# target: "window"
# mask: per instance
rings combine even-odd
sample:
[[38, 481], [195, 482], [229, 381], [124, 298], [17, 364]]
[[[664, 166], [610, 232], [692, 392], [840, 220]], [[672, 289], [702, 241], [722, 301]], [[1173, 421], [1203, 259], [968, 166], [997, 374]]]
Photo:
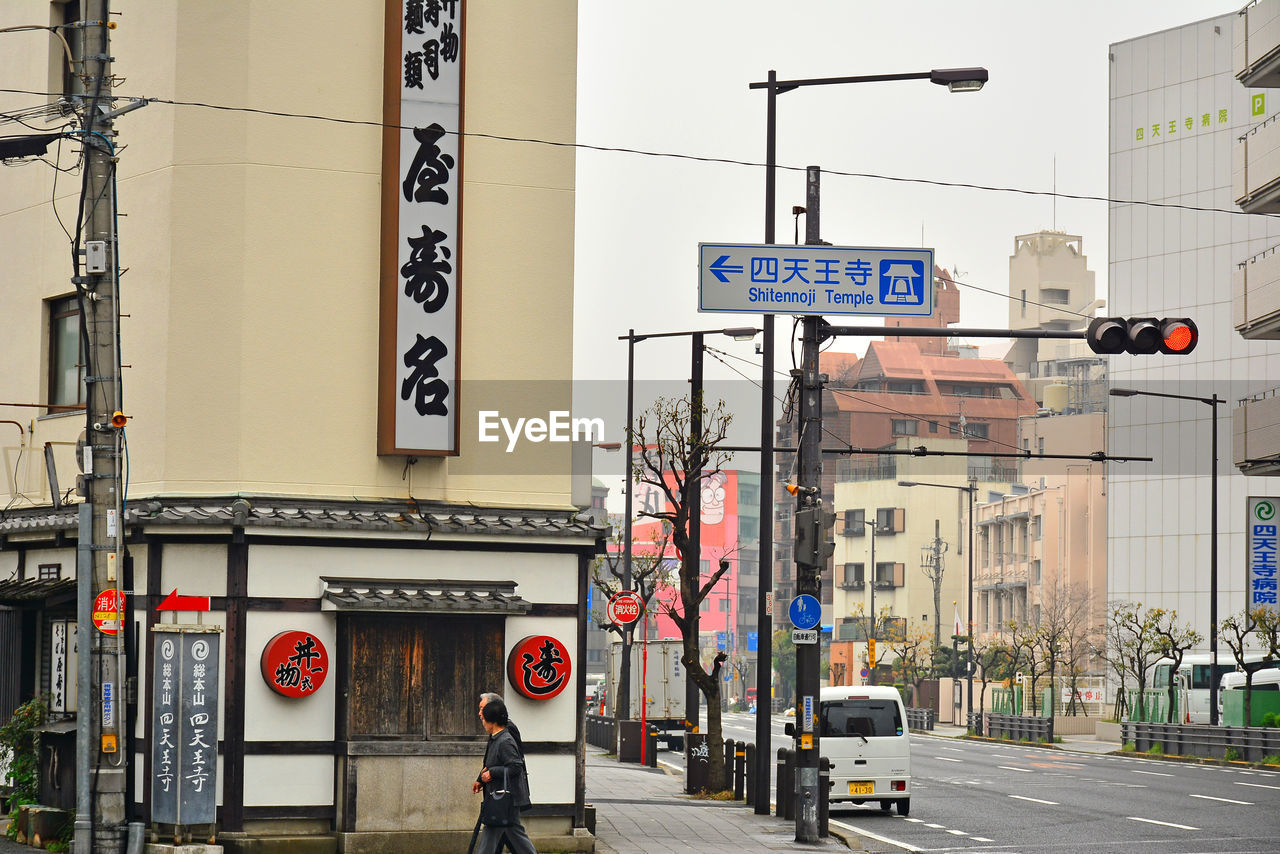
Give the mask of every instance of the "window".
[[1070, 296], [1069, 289], [1061, 288], [1041, 288], [1041, 298], [1044, 303], [1054, 305], [1069, 305], [1070, 301]]
[[67, 406], [82, 405], [86, 402], [83, 339], [81, 335], [81, 316], [77, 298], [73, 296], [49, 301], [49, 371], [48, 404]]
[[[61, 40], [56, 38], [49, 40], [53, 56], [54, 66], [59, 72], [50, 82], [60, 87], [59, 92], [67, 94], [85, 94], [85, 87], [78, 73], [83, 73], [82, 60], [84, 53], [83, 43], [85, 30], [81, 28], [72, 29], [64, 27], [59, 31], [66, 41], [71, 53], [72, 67], [68, 67], [68, 59]], [[65, 2], [54, 3], [52, 21], [55, 26], [74, 23], [81, 20], [81, 0], [65, 0]]]
[[758, 503], [759, 499], [757, 488], [753, 485], [743, 485], [739, 484], [739, 505], [754, 505]]
[[1042, 539], [1042, 532], [1043, 520], [1041, 515], [1038, 515], [1032, 518], [1032, 534], [1034, 539], [1038, 541]]
[[1021, 317], [1025, 318], [1027, 309], [1027, 293], [1025, 289], [1021, 289], [1020, 305], [1021, 309]]
[[876, 513], [876, 534], [891, 534], [900, 533], [905, 530], [905, 508], [877, 508]]
[[821, 703], [821, 737], [897, 737], [904, 733], [898, 703], [888, 700], [850, 700]]
[[977, 422], [968, 422], [962, 426], [959, 422], [951, 422], [949, 426], [949, 432], [953, 435], [958, 435], [963, 434], [966, 438], [977, 439], [989, 439], [989, 424]]
[[730, 599], [726, 597], [718, 600], [718, 611], [726, 613], [730, 611]]
[[61, 564], [40, 564], [38, 567], [38, 579], [41, 581], [60, 580], [61, 576]]
[[929, 423], [929, 432], [933, 434], [937, 434], [939, 425], [937, 421], [931, 420]]
[[478, 740], [485, 737], [475, 710], [479, 694], [503, 683], [503, 621], [502, 617], [381, 614], [354, 614], [347, 618], [346, 664], [349, 689], [347, 727], [349, 739], [442, 740]]
[[877, 562], [875, 566], [875, 583], [877, 588], [894, 587], [903, 587], [905, 566], [901, 563], [887, 562]]
[[913, 419], [893, 419], [891, 422], [891, 430], [893, 435], [902, 436], [913, 436], [918, 435], [918, 422]]
[[848, 509], [844, 511], [845, 524], [843, 534], [856, 537], [865, 536], [866, 531], [865, 516], [865, 510], [861, 509]]
[[759, 534], [759, 529], [758, 520], [754, 517], [739, 516], [739, 531], [741, 539], [746, 540], [753, 540], [758, 538]]
[[1032, 565], [1033, 579], [1036, 584], [1040, 583], [1042, 579], [1042, 569], [1040, 560], [1033, 560]]
[[841, 584], [842, 587], [855, 589], [860, 589], [864, 587], [864, 563], [845, 563], [843, 569], [843, 574]]
[[951, 388], [951, 394], [955, 396], [986, 397], [993, 396], [985, 386], [974, 384], [968, 384], [954, 383]]
[[699, 611], [703, 613], [710, 613], [710, 599], [703, 599], [699, 604]]

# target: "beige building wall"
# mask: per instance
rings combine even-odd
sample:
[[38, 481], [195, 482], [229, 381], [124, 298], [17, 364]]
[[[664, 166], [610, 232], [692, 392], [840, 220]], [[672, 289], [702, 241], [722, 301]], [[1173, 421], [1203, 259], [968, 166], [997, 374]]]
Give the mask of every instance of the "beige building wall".
[[[574, 195], [574, 153], [568, 148], [473, 138], [464, 141], [461, 266], [460, 455], [452, 458], [379, 458], [375, 453], [383, 39], [382, 4], [309, 3], [304, 14], [289, 4], [237, 1], [215, 4], [165, 4], [120, 19], [111, 48], [128, 94], [351, 120], [353, 124], [155, 102], [118, 119], [121, 299], [125, 407], [129, 421], [130, 494], [173, 495], [268, 493], [323, 497], [399, 497], [495, 505], [570, 506], [570, 444], [543, 444], [509, 455], [503, 443], [479, 444], [475, 412], [484, 409], [527, 418], [570, 407]], [[575, 133], [576, 13], [574, 4], [535, 5], [502, 2], [468, 4], [464, 129], [479, 133], [572, 142]], [[80, 182], [35, 161], [0, 173], [0, 254], [5, 258], [0, 335], [7, 344], [0, 402], [42, 402], [47, 382], [45, 300], [72, 292], [68, 242], [54, 212], [69, 226], [75, 219]], [[38, 448], [53, 441], [63, 488], [75, 477], [71, 445], [85, 425], [81, 414], [38, 418], [42, 410], [0, 406], [0, 419], [18, 420], [24, 429], [0, 432], [5, 484], [34, 504], [50, 500]], [[11, 88], [49, 91], [51, 43], [46, 32], [5, 35], [0, 72]], [[50, 3], [22, 1], [0, 4], [0, 27], [49, 23]], [[5, 93], [0, 110], [11, 111], [41, 100]], [[71, 168], [77, 144], [65, 142], [60, 163]]]

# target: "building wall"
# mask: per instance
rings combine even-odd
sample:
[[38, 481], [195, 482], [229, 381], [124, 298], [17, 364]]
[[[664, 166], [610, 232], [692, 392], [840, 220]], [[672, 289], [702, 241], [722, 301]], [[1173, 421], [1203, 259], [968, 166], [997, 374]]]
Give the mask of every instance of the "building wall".
[[[1233, 79], [1231, 54], [1234, 13], [1111, 45], [1110, 198], [1197, 207], [1193, 210], [1112, 202], [1110, 216], [1110, 314], [1122, 316], [1192, 316], [1201, 330], [1198, 348], [1188, 357], [1114, 355], [1109, 360], [1112, 385], [1227, 400], [1219, 409], [1219, 620], [1243, 607], [1245, 495], [1274, 492], [1230, 471], [1231, 403], [1256, 391], [1274, 386], [1280, 371], [1280, 350], [1274, 342], [1244, 341], [1231, 327], [1231, 277], [1236, 264], [1277, 243], [1280, 227], [1272, 218], [1233, 214], [1231, 176], [1233, 148], [1238, 136], [1268, 116], [1252, 116], [1250, 91]], [[1173, 609], [1207, 638], [1209, 624], [1210, 528], [1211, 407], [1197, 402], [1136, 397], [1111, 401], [1106, 450], [1115, 455], [1153, 455], [1153, 464], [1110, 465], [1108, 471], [1108, 598]]]
[[[405, 460], [375, 455], [383, 40], [382, 5], [366, 6], [361, 14], [333, 1], [311, 4], [306, 15], [279, 4], [239, 0], [228, 6], [175, 5], [127, 20], [111, 35], [117, 73], [128, 78], [128, 91], [181, 100], [319, 115], [370, 123], [359, 125], [154, 103], [119, 119], [119, 184], [122, 296], [126, 407], [130, 415], [131, 489], [138, 493], [199, 495], [239, 491], [329, 496], [398, 497], [509, 504], [568, 504], [569, 445], [542, 444], [519, 456], [477, 441], [476, 411], [491, 408], [514, 418], [570, 409], [574, 167], [573, 149], [469, 138], [463, 143], [463, 250], [461, 254], [460, 456], [419, 459], [405, 478]], [[465, 118], [468, 131], [571, 141], [575, 131], [576, 16], [573, 3], [544, 8], [505, 2], [467, 4]], [[53, 171], [39, 163], [5, 171], [0, 196], [0, 251], [22, 275], [7, 279], [0, 331], [9, 347], [0, 400], [36, 403], [44, 399], [42, 299], [70, 293], [67, 243], [50, 202]], [[7, 41], [0, 69], [14, 87], [46, 91], [48, 34], [35, 33]], [[82, 416], [38, 420], [32, 442], [73, 441], [83, 427]], [[44, 22], [50, 11], [45, 2], [13, 2], [0, 9], [0, 26]], [[17, 472], [22, 493], [48, 501], [43, 466], [29, 453]], [[57, 185], [57, 212], [73, 220], [79, 183], [64, 177]], [[57, 445], [64, 481], [74, 472], [71, 448]], [[3, 95], [0, 110], [31, 105], [31, 97]], [[16, 435], [0, 435], [6, 458], [16, 458]], [[71, 166], [73, 145], [64, 144], [63, 166]]]

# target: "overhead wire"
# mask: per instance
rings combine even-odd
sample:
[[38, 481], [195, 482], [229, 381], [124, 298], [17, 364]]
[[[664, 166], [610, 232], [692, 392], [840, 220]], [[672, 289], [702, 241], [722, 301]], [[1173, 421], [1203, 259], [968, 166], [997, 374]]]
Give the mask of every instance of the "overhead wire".
[[[1038, 197], [1145, 207], [1194, 212], [1229, 214], [1235, 216], [1280, 217], [1280, 213], [1260, 213], [1201, 206], [1178, 202], [1112, 198], [1108, 196], [977, 183], [824, 168], [824, 175], [1013, 194]], [[612, 153], [754, 168], [765, 168], [767, 164], [754, 160], [595, 144], [481, 132], [445, 129], [445, 134], [456, 137], [518, 143], [605, 153]], [[367, 119], [354, 119], [320, 114], [227, 105], [208, 102], [113, 94], [112, 99], [129, 98], [173, 106], [190, 107], [284, 118], [290, 118], [381, 129], [414, 130], [412, 126]], [[47, 97], [66, 97], [63, 93], [17, 88], [0, 88], [0, 93], [33, 95]], [[808, 167], [775, 164], [775, 168], [784, 172], [805, 173]]]

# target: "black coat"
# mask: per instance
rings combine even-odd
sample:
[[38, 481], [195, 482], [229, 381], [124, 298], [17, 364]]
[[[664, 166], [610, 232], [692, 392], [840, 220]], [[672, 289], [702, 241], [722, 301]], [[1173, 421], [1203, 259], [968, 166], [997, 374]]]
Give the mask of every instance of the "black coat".
[[503, 785], [503, 770], [506, 770], [506, 787], [513, 791], [516, 805], [521, 810], [528, 809], [531, 805], [530, 794], [524, 760], [515, 740], [511, 733], [504, 729], [490, 736], [485, 755], [484, 766], [490, 773], [490, 782], [483, 784], [486, 796]]

